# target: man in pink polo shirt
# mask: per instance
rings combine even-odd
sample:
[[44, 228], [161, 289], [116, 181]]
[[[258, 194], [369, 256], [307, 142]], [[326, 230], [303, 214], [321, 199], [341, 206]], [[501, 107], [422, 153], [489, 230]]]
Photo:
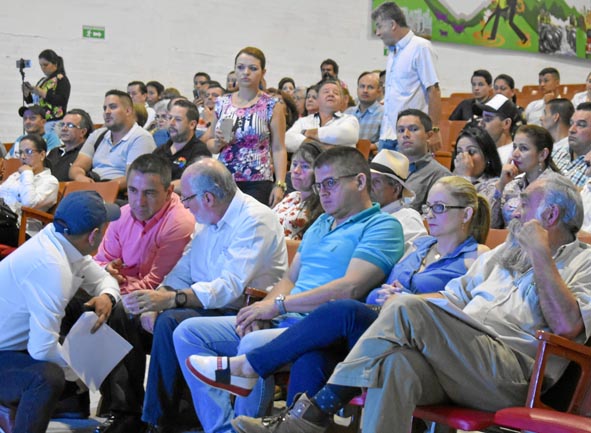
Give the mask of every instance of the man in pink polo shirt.
[[[127, 175], [128, 204], [121, 208], [121, 219], [109, 226], [95, 258], [119, 283], [122, 296], [133, 296], [133, 292], [155, 289], [179, 260], [195, 226], [194, 216], [183, 205], [179, 197], [173, 192], [170, 163], [157, 155], [146, 154], [139, 157], [130, 165]], [[111, 373], [100, 387], [103, 400], [100, 409], [101, 413], [110, 412], [114, 409], [138, 416], [128, 416], [126, 420], [116, 420], [127, 424], [131, 432], [138, 423], [144, 396], [143, 381], [145, 369], [145, 354], [150, 352], [151, 334], [144, 330], [142, 316], [129, 316], [120, 301], [114, 308], [108, 323], [133, 345], [133, 349]]]

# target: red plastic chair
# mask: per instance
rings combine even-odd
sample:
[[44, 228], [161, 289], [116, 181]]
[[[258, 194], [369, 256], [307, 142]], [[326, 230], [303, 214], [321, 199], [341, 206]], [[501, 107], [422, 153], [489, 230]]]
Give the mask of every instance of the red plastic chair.
[[[494, 412], [490, 412], [450, 405], [438, 405], [417, 407], [414, 412], [414, 417], [446, 425], [453, 428], [463, 430], [481, 430], [494, 426], [498, 426], [544, 433], [591, 433], [591, 347], [573, 342], [565, 338], [543, 331], [538, 331], [536, 336], [539, 342], [535, 363], [531, 378], [526, 407], [511, 407]], [[542, 384], [547, 360], [551, 356], [557, 356], [568, 359], [571, 363], [559, 381], [546, 393], [542, 395]], [[363, 406], [365, 402], [365, 393], [349, 402], [354, 406]], [[551, 407], [549, 402], [562, 406], [560, 411]], [[360, 417], [355, 416], [356, 426]]]

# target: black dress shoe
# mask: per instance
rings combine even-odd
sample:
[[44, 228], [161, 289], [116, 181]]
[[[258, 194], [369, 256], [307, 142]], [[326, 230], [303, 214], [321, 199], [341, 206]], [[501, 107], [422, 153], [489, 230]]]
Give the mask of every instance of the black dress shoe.
[[84, 391], [81, 390], [77, 383], [69, 381], [66, 381], [64, 389], [56, 407], [52, 415], [53, 419], [57, 418], [76, 419], [85, 419], [89, 417], [90, 411], [90, 399], [88, 390]]
[[139, 415], [132, 415], [128, 414], [114, 413], [109, 416], [104, 422], [95, 428], [94, 433], [142, 433], [145, 429], [145, 425], [141, 420]]

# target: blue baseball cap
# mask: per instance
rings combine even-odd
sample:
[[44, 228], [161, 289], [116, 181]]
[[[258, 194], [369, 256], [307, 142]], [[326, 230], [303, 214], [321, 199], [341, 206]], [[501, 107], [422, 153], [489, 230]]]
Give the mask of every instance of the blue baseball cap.
[[90, 232], [94, 229], [99, 227], [104, 223], [113, 221], [119, 218], [121, 214], [120, 208], [115, 204], [105, 203], [103, 199], [97, 191], [75, 191], [65, 196], [60, 202], [55, 212], [53, 224], [57, 232], [72, 235], [77, 235]]

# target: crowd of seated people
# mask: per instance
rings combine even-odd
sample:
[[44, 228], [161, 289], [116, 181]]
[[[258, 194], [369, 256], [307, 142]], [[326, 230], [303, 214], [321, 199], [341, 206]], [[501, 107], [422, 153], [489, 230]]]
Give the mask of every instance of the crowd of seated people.
[[[0, 280], [13, 282], [36, 301], [22, 306], [20, 297], [0, 287], [3, 330], [0, 337], [0, 384], [16, 363], [44, 374], [0, 388], [0, 405], [14, 409], [14, 432], [43, 432], [65, 398], [85, 392], [66, 369], [57, 345], [74, 321], [86, 309], [94, 309], [99, 317], [96, 327], [108, 322], [133, 348], [101, 384], [101, 415], [106, 417], [95, 433], [166, 432], [201, 426], [205, 432], [325, 431], [331, 416], [363, 387], [370, 387], [363, 431], [381, 431], [390, 420], [406, 417], [394, 431], [406, 431], [414, 405], [451, 399], [472, 407], [494, 409], [521, 402], [527, 389], [536, 329], [545, 329], [583, 342], [591, 335], [589, 253], [575, 238], [580, 229], [591, 231], [591, 74], [587, 78], [587, 89], [570, 100], [559, 95], [559, 70], [545, 67], [539, 74], [541, 98], [520, 109], [511, 76], [477, 69], [471, 77], [473, 97], [461, 102], [449, 119], [466, 121], [466, 126], [446, 144], [453, 154], [450, 168], [437, 161], [433, 152], [441, 145], [440, 112], [432, 112], [440, 87], [425, 58], [426, 76], [410, 80], [423, 90], [426, 104], [400, 99], [393, 70], [360, 72], [353, 107], [334, 59], [321, 62], [321, 81], [305, 86], [286, 76], [275, 89], [265, 86], [266, 57], [259, 48], [245, 47], [233, 58], [234, 68], [220, 85], [206, 72], [196, 72], [190, 99], [156, 81], [130, 80], [125, 91], [111, 89], [104, 94], [103, 124], [97, 129], [85, 109], [71, 108], [46, 131], [45, 109], [33, 103], [19, 110], [26, 134], [16, 139], [6, 158], [21, 158], [21, 168], [0, 183], [0, 202], [16, 215], [10, 228], [0, 221], [0, 243], [16, 247], [21, 206], [47, 210], [58, 203], [59, 182], [77, 181], [91, 184], [115, 179], [119, 184], [118, 211], [88, 191], [59, 202], [54, 221], [43, 228], [39, 221], [29, 220], [26, 232], [31, 239], [0, 263]], [[427, 50], [406, 25], [405, 16], [387, 3], [373, 15], [379, 37], [389, 46], [401, 45], [400, 67], [405, 67], [405, 50]], [[291, 369], [287, 403], [293, 407], [279, 419], [263, 419], [273, 396], [273, 372], [290, 363]], [[427, 298], [443, 298], [502, 336], [497, 340], [458, 321], [452, 322]], [[46, 273], [50, 295], [44, 298], [38, 275], [18, 282], [22, 258], [46, 248], [32, 263]], [[490, 252], [485, 246], [489, 227], [508, 230], [508, 241]], [[511, 383], [493, 381], [496, 371], [479, 371], [483, 360], [502, 364]], [[246, 307], [243, 294], [248, 287], [267, 291], [265, 299]], [[354, 148], [361, 138], [372, 142], [369, 160]], [[289, 264], [286, 240], [301, 242]], [[43, 317], [45, 325], [22, 321], [22, 315]], [[463, 356], [471, 344], [478, 346], [478, 356]], [[35, 402], [31, 390], [44, 388], [45, 394]], [[94, 209], [87, 218], [80, 207], [92, 204]], [[455, 343], [450, 351], [438, 338]], [[477, 395], [484, 388], [491, 399]], [[504, 295], [508, 302], [495, 310]], [[7, 331], [13, 325], [19, 335]]]

